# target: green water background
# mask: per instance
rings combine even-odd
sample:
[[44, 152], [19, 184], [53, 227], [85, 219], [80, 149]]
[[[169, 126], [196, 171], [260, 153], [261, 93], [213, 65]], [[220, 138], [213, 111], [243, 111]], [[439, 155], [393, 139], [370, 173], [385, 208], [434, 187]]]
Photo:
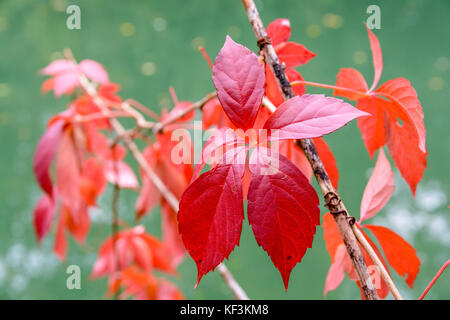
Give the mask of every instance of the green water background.
[[[110, 190], [100, 199], [100, 208], [91, 212], [94, 222], [85, 246], [81, 247], [71, 240], [67, 260], [61, 264], [51, 252], [53, 234], [37, 247], [31, 223], [32, 209], [40, 193], [32, 175], [31, 164], [35, 147], [49, 117], [67, 107], [67, 98], [55, 99], [51, 94], [41, 95], [40, 88], [43, 78], [37, 75], [38, 70], [60, 55], [63, 48], [71, 48], [77, 59], [92, 58], [106, 66], [112, 81], [120, 83], [122, 97], [132, 97], [158, 111], [163, 107], [170, 107], [169, 85], [174, 86], [180, 99], [195, 101], [213, 89], [209, 68], [196, 48], [202, 44], [213, 58], [219, 51], [227, 34], [252, 49], [257, 47], [240, 0], [127, 1], [1, 0], [0, 5], [0, 132], [1, 136], [0, 179], [0, 299], [95, 299], [103, 297], [107, 281], [88, 279], [99, 245], [110, 232]], [[361, 71], [370, 84], [372, 80], [373, 70], [367, 34], [363, 25], [368, 16], [365, 9], [374, 3], [381, 7], [381, 30], [374, 31], [380, 40], [384, 56], [384, 70], [381, 82], [401, 76], [410, 80], [417, 91], [423, 106], [427, 131], [428, 167], [414, 199], [400, 175], [396, 174], [396, 191], [388, 206], [370, 223], [386, 225], [406, 238], [417, 250], [423, 265], [412, 291], [396, 273], [393, 278], [406, 298], [417, 298], [444, 261], [450, 257], [449, 180], [450, 131], [448, 121], [449, 110], [450, 2], [445, 0], [351, 1], [267, 1], [256, 1], [265, 24], [279, 17], [290, 18], [292, 27], [292, 40], [302, 43], [318, 55], [311, 62], [299, 69], [306, 80], [333, 84], [340, 67], [354, 67]], [[322, 228], [318, 228], [315, 243], [292, 273], [289, 290], [285, 293], [280, 276], [263, 250], [257, 245], [246, 221], [240, 244], [226, 263], [252, 299], [323, 299], [323, 290], [330, 259], [324, 245]], [[357, 216], [364, 187], [374, 163], [365, 150], [355, 122], [326, 138], [337, 158], [341, 177], [339, 190], [350, 212]], [[180, 277], [174, 280], [189, 299], [220, 299], [233, 297], [217, 274], [211, 273], [204, 278], [198, 288], [194, 290], [196, 271], [192, 260], [188, 257], [180, 268]], [[359, 299], [359, 289], [346, 277], [342, 285], [328, 295], [326, 299]], [[80, 265], [82, 277], [81, 290], [67, 290], [66, 285], [66, 267], [72, 264]], [[71, 3], [81, 7], [81, 30], [67, 30], [65, 9]], [[132, 223], [136, 192], [125, 192], [120, 204], [120, 215]], [[434, 299], [450, 298], [450, 271], [442, 277], [429, 294]], [[141, 221], [152, 233], [159, 234], [159, 211], [155, 210]], [[332, 94], [326, 91], [310, 88], [309, 92]]]

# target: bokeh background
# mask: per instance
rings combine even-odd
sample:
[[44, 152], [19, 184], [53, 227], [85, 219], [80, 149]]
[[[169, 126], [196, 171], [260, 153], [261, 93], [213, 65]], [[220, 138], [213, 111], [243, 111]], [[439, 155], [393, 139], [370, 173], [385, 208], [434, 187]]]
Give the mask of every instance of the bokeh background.
[[[0, 0], [0, 7], [0, 238], [0, 299], [102, 299], [106, 288], [106, 281], [89, 279], [97, 248], [110, 231], [110, 190], [101, 198], [99, 208], [91, 212], [94, 223], [85, 246], [81, 247], [71, 240], [68, 259], [61, 263], [52, 253], [53, 233], [40, 246], [36, 244], [31, 221], [33, 207], [40, 193], [32, 174], [32, 159], [35, 147], [49, 117], [66, 107], [67, 98], [55, 99], [52, 94], [42, 95], [39, 88], [43, 80], [36, 72], [52, 60], [60, 57], [63, 48], [71, 48], [77, 59], [92, 58], [107, 67], [111, 80], [122, 85], [122, 97], [132, 97], [158, 111], [171, 105], [168, 86], [173, 85], [180, 99], [195, 101], [213, 89], [209, 67], [197, 49], [201, 44], [213, 59], [221, 47], [227, 34], [252, 49], [256, 49], [255, 41], [240, 0], [218, 0], [161, 1], [65, 0]], [[450, 2], [417, 0], [378, 1], [374, 0], [331, 0], [289, 1], [259, 0], [257, 4], [265, 24], [279, 17], [290, 18], [292, 27], [292, 40], [302, 43], [318, 55], [300, 70], [306, 80], [333, 84], [340, 67], [354, 67], [361, 71], [370, 84], [373, 76], [372, 58], [363, 22], [368, 18], [367, 7], [374, 3], [381, 7], [381, 30], [374, 31], [381, 41], [384, 57], [384, 70], [381, 82], [401, 76], [410, 80], [417, 91], [424, 109], [429, 155], [427, 169], [414, 199], [397, 171], [396, 178], [396, 192], [387, 206], [371, 223], [387, 225], [415, 246], [422, 263], [413, 291], [395, 273], [394, 278], [405, 298], [417, 298], [442, 264], [450, 257], [449, 176], [450, 143], [448, 118], [449, 114]], [[319, 228], [313, 247], [293, 271], [288, 292], [284, 290], [280, 276], [263, 250], [257, 246], [248, 224], [244, 223], [241, 245], [232, 253], [227, 264], [252, 299], [323, 299], [323, 288], [330, 261], [324, 245], [322, 228]], [[326, 138], [338, 161], [341, 177], [339, 190], [351, 213], [357, 216], [364, 187], [374, 164], [366, 152], [355, 122]], [[231, 294], [218, 275], [211, 272], [194, 291], [196, 272], [192, 259], [187, 258], [180, 268], [180, 276], [175, 281], [188, 299], [216, 299], [231, 298]], [[359, 288], [346, 277], [342, 285], [328, 295], [326, 299], [359, 299]], [[82, 290], [67, 290], [66, 285], [66, 267], [71, 264], [81, 265]], [[65, 8], [73, 3], [81, 7], [81, 30], [67, 30]], [[450, 272], [446, 272], [429, 294], [429, 298], [439, 299], [450, 298]], [[130, 191], [121, 200], [120, 215], [132, 223], [134, 203], [137, 194]], [[160, 234], [158, 209], [144, 218], [143, 222], [152, 233]], [[329, 92], [309, 88], [310, 92]]]

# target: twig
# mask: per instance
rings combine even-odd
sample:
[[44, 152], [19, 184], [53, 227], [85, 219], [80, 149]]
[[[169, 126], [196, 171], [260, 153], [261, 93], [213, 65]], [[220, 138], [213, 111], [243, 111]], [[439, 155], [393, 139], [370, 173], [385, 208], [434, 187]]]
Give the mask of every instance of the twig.
[[425, 290], [419, 298], [419, 300], [423, 300], [423, 299], [441, 275], [447, 267], [448, 266], [450, 265], [450, 258], [440, 269], [438, 272], [426, 288]]
[[147, 107], [139, 102], [133, 99], [128, 99], [124, 101], [148, 116], [157, 121], [160, 121], [160, 117], [157, 114]]
[[169, 125], [175, 122], [179, 119], [193, 111], [199, 109], [203, 108], [204, 105], [209, 101], [217, 96], [216, 92], [211, 92], [213, 93], [208, 93], [205, 97], [189, 106], [189, 107], [181, 111], [180, 113], [173, 117], [171, 117], [164, 121], [157, 123], [153, 126], [153, 133], [156, 134], [162, 132], [165, 126]]
[[[178, 212], [179, 208], [179, 203], [176, 197], [171, 192], [164, 183], [149, 165], [145, 158], [133, 140], [125, 133], [126, 131], [117, 119], [113, 118], [110, 121], [113, 128], [119, 136], [124, 136], [124, 142], [142, 169], [160, 193], [166, 200], [175, 212]], [[242, 300], [248, 299], [248, 297], [243, 289], [234, 279], [231, 273], [222, 262], [218, 267], [218, 269], [227, 284], [237, 299]], [[109, 113], [108, 109], [101, 98], [98, 95], [96, 90], [85, 76], [81, 75], [80, 78], [80, 83], [83, 88], [94, 100], [94, 101], [103, 113]], [[208, 97], [204, 97], [205, 102], [197, 103], [197, 108], [201, 108], [202, 105], [211, 99], [211, 97], [205, 100]], [[184, 113], [186, 114], [193, 110], [191, 110]]]
[[[112, 220], [111, 227], [112, 235], [113, 257], [114, 275], [118, 270], [118, 255], [116, 243], [118, 231], [119, 208], [118, 210], [120, 192], [119, 179], [117, 161], [114, 161], [114, 170], [115, 180], [113, 193], [112, 204]], [[114, 295], [114, 299], [117, 300], [120, 296], [117, 290]], [[115, 145], [114, 144], [111, 149], [114, 154], [115, 150]]]
[[[378, 300], [378, 294], [370, 282], [371, 279], [356, 238], [348, 222], [349, 215], [337, 192], [332, 185], [328, 175], [318, 154], [315, 146], [311, 139], [304, 139], [296, 142], [300, 146], [310, 163], [316, 178], [324, 195], [326, 204], [333, 216], [337, 224], [338, 228], [354, 266], [357, 275], [360, 281], [362, 290], [365, 296], [369, 300]], [[285, 98], [290, 100], [294, 95], [292, 88], [280, 63], [277, 55], [268, 37], [256, 7], [253, 0], [242, 0], [259, 47], [263, 52], [265, 57], [265, 61], [269, 64], [277, 79], [280, 88]]]
[[389, 289], [396, 300], [403, 300], [401, 295], [394, 283], [388, 272], [372, 247], [360, 230], [356, 224], [352, 224], [352, 229], [357, 239], [361, 245], [378, 268], [384, 281], [385, 281]]
[[236, 299], [241, 300], [249, 300], [249, 298], [246, 293], [245, 293], [229, 271], [226, 266], [222, 263], [218, 265], [217, 270], [224, 280], [229, 287], [234, 289], [232, 290], [234, 294]]

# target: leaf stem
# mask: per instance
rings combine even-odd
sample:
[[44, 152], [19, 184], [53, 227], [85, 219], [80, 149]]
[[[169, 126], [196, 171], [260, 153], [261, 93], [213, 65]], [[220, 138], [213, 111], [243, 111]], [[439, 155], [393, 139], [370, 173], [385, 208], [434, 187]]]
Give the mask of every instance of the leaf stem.
[[376, 253], [370, 244], [359, 229], [357, 225], [353, 223], [352, 229], [357, 239], [361, 245], [378, 268], [379, 272], [380, 272], [383, 279], [386, 283], [389, 289], [396, 300], [403, 300], [401, 295], [394, 283], [388, 272], [381, 261]]
[[444, 271], [450, 264], [450, 258], [440, 269], [432, 280], [426, 288], [419, 298], [419, 300], [423, 300], [423, 299], [427, 294]]

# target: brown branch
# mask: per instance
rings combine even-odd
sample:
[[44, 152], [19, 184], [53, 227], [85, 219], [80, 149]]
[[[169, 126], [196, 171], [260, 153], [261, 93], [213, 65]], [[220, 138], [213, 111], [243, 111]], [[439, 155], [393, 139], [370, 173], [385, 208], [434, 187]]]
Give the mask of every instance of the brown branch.
[[[372, 300], [378, 299], [378, 295], [372, 284], [368, 270], [356, 238], [349, 223], [349, 215], [337, 192], [332, 185], [318, 154], [317, 150], [311, 139], [297, 140], [297, 144], [303, 151], [308, 159], [325, 198], [325, 204], [329, 209], [337, 224], [338, 228], [354, 266], [364, 294], [367, 299]], [[277, 55], [268, 37], [256, 7], [253, 0], [242, 0], [259, 47], [264, 52], [265, 61], [269, 64], [277, 79], [280, 88], [286, 100], [292, 98], [294, 95], [292, 88], [280, 63]]]
[[[160, 193], [166, 200], [175, 212], [178, 212], [179, 207], [179, 203], [176, 197], [171, 192], [164, 183], [149, 165], [145, 158], [135, 143], [126, 132], [127, 132], [117, 119], [113, 118], [110, 121], [113, 128], [116, 132], [118, 136], [124, 137], [124, 142], [139, 165]], [[231, 273], [222, 262], [218, 267], [219, 272], [236, 298], [240, 300], [248, 300], [248, 297], [245, 292], [239, 284], [234, 278]], [[109, 115], [109, 111], [103, 100], [99, 97], [95, 88], [83, 74], [80, 78], [80, 83], [83, 88], [93, 99], [102, 112]], [[200, 108], [206, 101], [203, 104], [199, 103], [197, 108]], [[187, 115], [192, 110], [186, 112]]]

